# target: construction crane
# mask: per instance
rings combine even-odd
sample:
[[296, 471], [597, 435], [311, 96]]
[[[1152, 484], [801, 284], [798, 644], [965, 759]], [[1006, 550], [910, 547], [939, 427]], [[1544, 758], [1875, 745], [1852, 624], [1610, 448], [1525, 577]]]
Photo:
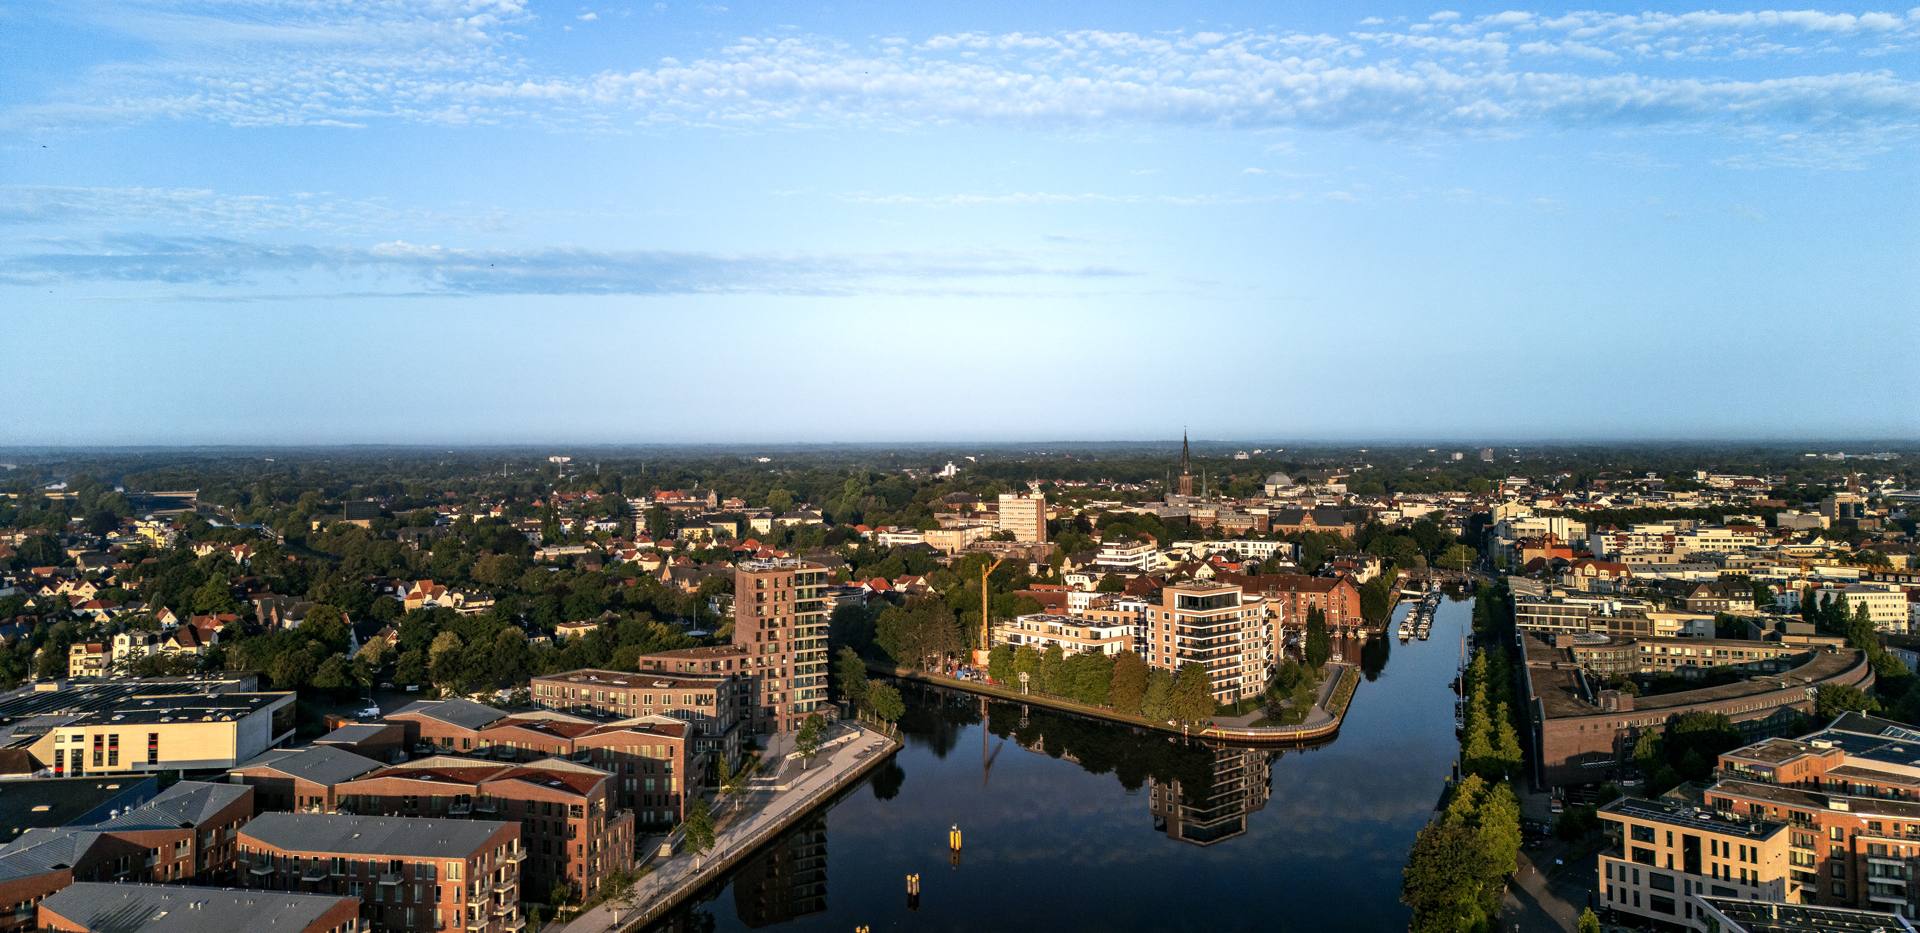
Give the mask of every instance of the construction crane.
[[[980, 644], [981, 655], [976, 657], [976, 662], [984, 667], [987, 663], [986, 655], [990, 654], [990, 601], [988, 585], [990, 574], [1007, 558], [1003, 553], [989, 564], [983, 565], [980, 583], [981, 593], [982, 626]], [[980, 696], [982, 748], [983, 788], [989, 782], [992, 764], [999, 754], [1000, 748], [995, 748], [989, 755], [988, 740], [988, 723], [989, 705], [986, 696]], [[1006, 743], [1002, 740], [1001, 749]]]
[[985, 664], [984, 655], [990, 651], [990, 603], [988, 581], [989, 575], [1005, 561], [1007, 555], [1003, 554], [994, 559], [990, 564], [983, 565], [980, 582], [982, 615], [980, 645], [981, 656], [976, 657], [976, 663]]

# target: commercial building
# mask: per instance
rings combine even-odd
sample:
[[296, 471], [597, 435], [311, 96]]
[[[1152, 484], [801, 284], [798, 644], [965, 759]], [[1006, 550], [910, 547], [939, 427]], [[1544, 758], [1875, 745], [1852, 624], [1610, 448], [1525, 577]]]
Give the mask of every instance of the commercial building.
[[279, 933], [361, 933], [369, 928], [360, 919], [360, 900], [351, 897], [141, 884], [82, 883], [75, 883], [38, 904], [37, 921], [39, 930], [75, 933], [117, 933], [137, 930], [141, 933], [255, 933], [266, 929]]
[[634, 848], [633, 813], [613, 806], [612, 774], [565, 759], [550, 759], [524, 764], [505, 764], [448, 756], [437, 756], [380, 769], [335, 786], [341, 810], [354, 814], [439, 818], [504, 820], [518, 823], [527, 859], [523, 866], [523, 881], [535, 898], [543, 898], [560, 883], [582, 894], [594, 891], [606, 876], [631, 867]]
[[56, 777], [177, 770], [224, 770], [254, 757], [292, 736], [294, 693], [254, 693], [252, 676], [201, 680], [179, 679], [129, 679], [89, 683], [51, 682], [17, 690], [0, 697], [0, 748], [22, 749], [30, 755], [37, 771]]
[[1521, 634], [1526, 660], [1523, 672], [1533, 739], [1536, 782], [1554, 785], [1596, 783], [1611, 779], [1616, 768], [1627, 761], [1641, 732], [1664, 729], [1673, 718], [1696, 712], [1725, 714], [1753, 740], [1779, 734], [1813, 711], [1813, 688], [1828, 684], [1868, 688], [1874, 675], [1863, 651], [1812, 649], [1796, 656], [1794, 666], [1776, 673], [1758, 674], [1739, 681], [1643, 697], [1605, 688], [1600, 677], [1579, 665], [1568, 648], [1558, 647], [1536, 635]]
[[1015, 541], [1029, 543], [1043, 543], [1047, 542], [1047, 503], [1044, 495], [1001, 494], [998, 498], [998, 526], [1000, 531], [1012, 533]]
[[1160, 605], [1148, 610], [1143, 656], [1149, 665], [1176, 672], [1189, 662], [1201, 665], [1209, 674], [1212, 695], [1219, 703], [1231, 703], [1263, 692], [1271, 675], [1274, 646], [1272, 628], [1265, 612], [1244, 604], [1239, 585], [1193, 581], [1173, 584], [1162, 589]]
[[357, 896], [367, 919], [378, 929], [408, 933], [415, 931], [462, 930], [474, 933], [512, 933], [525, 927], [519, 913], [521, 864], [525, 857], [518, 823], [476, 820], [396, 818], [331, 814], [265, 813], [248, 823], [238, 834], [238, 877], [246, 887], [270, 891]]
[[750, 719], [756, 732], [792, 732], [810, 715], [827, 710], [827, 625], [830, 606], [826, 599], [827, 569], [819, 564], [795, 559], [745, 560], [735, 568], [733, 643], [747, 650], [755, 695]]

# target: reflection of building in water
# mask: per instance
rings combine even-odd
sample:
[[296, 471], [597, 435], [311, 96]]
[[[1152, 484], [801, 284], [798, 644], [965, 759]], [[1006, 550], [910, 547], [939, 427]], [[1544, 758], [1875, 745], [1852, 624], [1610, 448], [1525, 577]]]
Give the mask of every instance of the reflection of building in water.
[[1223, 748], [1212, 750], [1212, 786], [1188, 799], [1180, 780], [1149, 779], [1150, 806], [1155, 828], [1165, 832], [1169, 837], [1198, 845], [1208, 845], [1246, 833], [1249, 815], [1265, 806], [1270, 794], [1271, 761], [1267, 752], [1258, 749]]
[[738, 868], [732, 881], [736, 913], [743, 924], [751, 928], [768, 926], [825, 910], [827, 889], [827, 836], [825, 814], [817, 814], [803, 820], [777, 840]]

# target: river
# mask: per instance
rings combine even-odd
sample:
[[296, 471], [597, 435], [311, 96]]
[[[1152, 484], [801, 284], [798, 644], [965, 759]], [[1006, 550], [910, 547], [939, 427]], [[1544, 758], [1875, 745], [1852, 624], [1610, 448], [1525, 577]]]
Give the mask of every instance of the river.
[[[1401, 867], [1414, 835], [1429, 817], [1456, 756], [1451, 689], [1462, 635], [1470, 628], [1471, 600], [1443, 602], [1428, 642], [1377, 639], [1361, 660], [1368, 673], [1338, 737], [1317, 747], [1285, 750], [1211, 749], [1119, 726], [996, 701], [988, 705], [984, 731], [979, 698], [909, 686], [904, 748], [892, 762], [704, 891], [665, 922], [665, 929], [918, 930], [1405, 930], [1409, 914], [1398, 900]], [[950, 825], [963, 831], [963, 852], [956, 863], [946, 849]], [[919, 873], [922, 894], [910, 903], [904, 879]]]

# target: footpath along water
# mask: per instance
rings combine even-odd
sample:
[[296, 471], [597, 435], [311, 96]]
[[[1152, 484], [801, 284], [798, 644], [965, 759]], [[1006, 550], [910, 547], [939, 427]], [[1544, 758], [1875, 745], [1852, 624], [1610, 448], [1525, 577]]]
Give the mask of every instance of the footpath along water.
[[[1398, 901], [1401, 867], [1413, 837], [1428, 818], [1455, 757], [1451, 689], [1461, 637], [1470, 627], [1472, 601], [1441, 603], [1428, 641], [1401, 644], [1392, 636], [1342, 648], [1374, 676], [1362, 683], [1341, 733], [1327, 744], [1301, 749], [1214, 749], [1127, 727], [999, 701], [969, 695], [909, 686], [904, 750], [851, 791], [739, 865], [666, 918], [660, 929], [915, 930], [1402, 930], [1409, 914]], [[964, 838], [957, 859], [949, 852], [949, 831], [957, 824]], [[910, 895], [908, 875], [918, 875], [919, 895]]]

